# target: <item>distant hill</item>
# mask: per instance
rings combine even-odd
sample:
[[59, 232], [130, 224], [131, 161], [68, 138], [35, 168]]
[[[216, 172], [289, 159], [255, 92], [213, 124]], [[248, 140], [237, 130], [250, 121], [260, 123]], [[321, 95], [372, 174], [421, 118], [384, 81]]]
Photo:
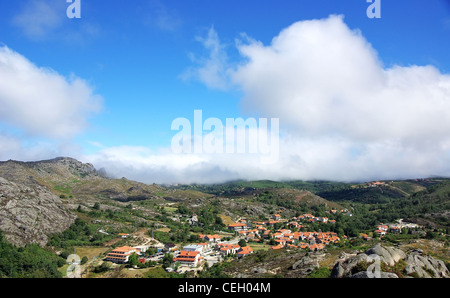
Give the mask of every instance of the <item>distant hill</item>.
[[[205, 218], [211, 219], [211, 211], [229, 221], [243, 217], [258, 218], [269, 218], [273, 212], [284, 212], [286, 218], [302, 212], [312, 211], [323, 214], [330, 209], [353, 209], [364, 204], [366, 213], [371, 219], [355, 216], [353, 227], [362, 226], [363, 220], [366, 227], [379, 220], [388, 221], [403, 218], [436, 225], [441, 227], [449, 226], [449, 212], [450, 181], [440, 178], [355, 184], [325, 181], [285, 181], [280, 182], [268, 180], [250, 181], [238, 181], [213, 185], [180, 185], [174, 186], [150, 185], [126, 179], [111, 179], [92, 165], [66, 156], [53, 159], [33, 162], [10, 161], [0, 162], [0, 228], [4, 233], [6, 238], [17, 245], [32, 243], [44, 244], [49, 235], [60, 232], [68, 227], [80, 213], [77, 211], [81, 205], [84, 212], [95, 212], [85, 218], [106, 217], [113, 219], [108, 226], [113, 229], [119, 225], [131, 225], [140, 223], [161, 225], [167, 216], [178, 216], [177, 211], [180, 206], [187, 212], [197, 212]], [[102, 209], [93, 209], [94, 204], [100, 204]]]
[[335, 184], [328, 188], [322, 187], [317, 188], [316, 194], [328, 200], [338, 202], [346, 201], [349, 202], [355, 202], [373, 204], [390, 202], [391, 199], [405, 198], [415, 193], [423, 190], [431, 186], [441, 183], [443, 181], [447, 181], [444, 179], [418, 179], [416, 180], [386, 181], [375, 183], [343, 184]]
[[427, 188], [413, 194], [390, 202], [384, 205], [380, 211], [381, 215], [380, 217], [386, 221], [390, 221], [400, 217], [407, 219], [408, 221], [418, 223], [419, 225], [430, 226], [450, 229], [450, 181], [438, 179], [440, 182], [432, 185]]
[[120, 201], [134, 201], [150, 199], [167, 198], [184, 199], [193, 195], [209, 197], [208, 196], [197, 192], [190, 191], [189, 193], [179, 190], [175, 191], [155, 184], [150, 185], [126, 179], [127, 178], [115, 179], [107, 178], [104, 174], [96, 170], [92, 164], [87, 163], [83, 163], [75, 159], [67, 157], [60, 157], [55, 159], [33, 162], [26, 162], [14, 161], [0, 162], [0, 176], [11, 181], [20, 183], [45, 186], [54, 193], [64, 198], [82, 198], [86, 199], [99, 198], [103, 198], [112, 199]]
[[153, 184], [149, 185], [125, 179], [111, 179], [107, 178], [90, 164], [66, 157], [60, 157], [54, 159], [34, 162], [8, 161], [0, 162], [0, 229], [4, 232], [5, 238], [17, 245], [24, 245], [28, 243], [36, 243], [44, 245], [49, 235], [61, 232], [69, 227], [76, 217], [72, 210], [80, 205], [91, 206], [95, 203], [112, 201], [121, 202], [128, 202], [150, 200], [161, 203], [186, 200], [192, 198], [207, 198], [211, 195], [193, 191], [174, 190]]
[[271, 189], [276, 198], [278, 198], [281, 200], [291, 201], [294, 205], [305, 205], [309, 207], [316, 206], [321, 206], [321, 205], [325, 206], [326, 210], [337, 209], [344, 209], [339, 203], [333, 202], [327, 200], [309, 191], [290, 188], [278, 188], [276, 189]]
[[[175, 188], [185, 190], [194, 190], [211, 194], [219, 197], [236, 198], [245, 198], [249, 201], [255, 203], [264, 203], [292, 209], [298, 209], [297, 207], [303, 206], [306, 208], [323, 205], [327, 209], [344, 209], [338, 202], [331, 202], [304, 188], [315, 189], [320, 188], [315, 182], [280, 182], [268, 180], [260, 180], [258, 181], [235, 181], [222, 184], [206, 185], [179, 185]], [[323, 182], [324, 189], [328, 189], [334, 182]], [[298, 187], [300, 185], [310, 187]]]

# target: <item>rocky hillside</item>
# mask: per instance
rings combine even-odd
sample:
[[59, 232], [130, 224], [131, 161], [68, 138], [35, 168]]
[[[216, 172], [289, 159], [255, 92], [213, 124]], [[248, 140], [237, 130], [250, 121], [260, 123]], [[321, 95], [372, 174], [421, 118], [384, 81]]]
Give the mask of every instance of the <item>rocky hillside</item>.
[[[54, 158], [56, 159], [33, 162], [28, 162], [12, 161], [0, 162], [0, 176], [10, 181], [27, 185], [38, 185], [46, 187], [52, 192], [59, 196], [66, 198], [81, 199], [90, 200], [94, 198], [101, 199], [111, 199], [125, 202], [142, 200], [163, 198], [181, 200], [192, 197], [193, 192], [187, 192], [180, 190], [171, 190], [154, 184], [150, 185], [129, 180], [125, 178], [119, 179], [113, 179], [107, 178], [105, 174], [96, 170], [92, 164], [81, 162], [72, 158], [64, 157]], [[202, 197], [210, 197], [196, 191], [196, 195]]]
[[79, 206], [92, 206], [96, 203], [107, 206], [114, 202], [126, 204], [137, 201], [150, 200], [160, 203], [198, 199], [203, 200], [212, 196], [201, 192], [170, 189], [156, 185], [149, 185], [129, 180], [125, 178], [117, 179], [109, 179], [102, 173], [96, 170], [92, 164], [81, 162], [72, 158], [61, 157], [55, 159], [33, 162], [10, 161], [0, 162], [0, 229], [4, 234], [6, 239], [16, 245], [22, 246], [28, 243], [46, 244], [49, 235], [61, 232], [68, 228], [75, 218], [74, 211]]
[[60, 198], [42, 186], [34, 184], [26, 184], [12, 182], [0, 177], [0, 229], [8, 241], [16, 245], [21, 246], [30, 243], [36, 243], [40, 245], [46, 245], [49, 234], [61, 232], [68, 228], [74, 221], [76, 217], [68, 211], [62, 203]]
[[11, 160], [4, 162], [0, 162], [0, 176], [11, 181], [27, 184], [46, 184], [50, 181], [59, 182], [67, 181], [73, 179], [78, 179], [87, 178], [91, 179], [96, 178], [101, 178], [101, 175], [96, 170], [93, 165], [87, 163], [83, 163], [72, 158], [64, 157], [55, 158], [55, 159], [33, 162], [24, 162]]
[[[428, 278], [450, 278], [450, 273], [443, 261], [433, 258], [432, 256], [426, 255], [420, 250], [413, 250], [406, 253], [402, 250], [394, 247], [382, 246], [379, 244], [362, 253], [346, 256], [335, 264], [330, 277], [335, 278], [366, 278], [370, 277], [391, 278], [411, 277]], [[378, 276], [376, 269], [378, 265]]]
[[278, 198], [286, 200], [291, 201], [296, 204], [304, 204], [310, 206], [317, 206], [324, 205], [327, 210], [334, 209], [344, 209], [341, 205], [337, 203], [329, 201], [317, 195], [305, 190], [294, 189], [284, 188], [279, 189], [274, 189], [272, 190]]
[[[323, 252], [306, 252], [287, 249], [281, 250], [260, 251], [256, 254], [251, 255], [228, 264], [223, 270], [228, 276], [236, 278], [266, 278], [270, 277], [299, 278], [309, 277], [316, 272], [326, 269], [322, 278], [444, 278], [450, 278], [450, 273], [443, 261], [426, 254], [421, 249], [406, 250], [378, 244], [362, 252], [346, 252], [342, 250], [339, 254]], [[323, 264], [331, 264], [331, 274], [329, 269]]]

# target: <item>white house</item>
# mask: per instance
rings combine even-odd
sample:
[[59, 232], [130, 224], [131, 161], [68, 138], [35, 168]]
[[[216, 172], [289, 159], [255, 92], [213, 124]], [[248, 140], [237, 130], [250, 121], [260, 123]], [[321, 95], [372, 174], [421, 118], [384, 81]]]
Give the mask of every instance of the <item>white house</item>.
[[180, 252], [180, 253], [177, 257], [173, 259], [175, 261], [173, 262], [178, 262], [182, 265], [185, 265], [191, 267], [196, 267], [198, 264], [200, 259], [202, 258], [199, 251], [186, 251], [184, 250]]
[[197, 244], [191, 244], [183, 247], [183, 251], [193, 251], [202, 252], [204, 247], [204, 246]]

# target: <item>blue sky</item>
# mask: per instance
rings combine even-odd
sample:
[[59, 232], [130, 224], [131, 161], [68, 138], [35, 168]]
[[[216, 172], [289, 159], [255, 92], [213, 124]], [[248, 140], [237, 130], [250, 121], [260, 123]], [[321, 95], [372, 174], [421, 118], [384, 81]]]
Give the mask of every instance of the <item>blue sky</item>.
[[[0, 135], [3, 145], [0, 149], [0, 159], [34, 160], [69, 155], [105, 168], [115, 175], [126, 176], [146, 182], [214, 182], [232, 179], [358, 179], [399, 178], [432, 175], [448, 175], [450, 170], [440, 164], [449, 158], [447, 135], [436, 128], [435, 118], [448, 116], [440, 114], [450, 100], [448, 90], [450, 35], [450, 2], [442, 0], [381, 0], [381, 19], [369, 19], [366, 12], [370, 4], [363, 0], [222, 1], [150, 0], [120, 1], [81, 0], [81, 19], [68, 19], [65, 11], [70, 4], [63, 0], [30, 0], [12, 1], [0, 0], [0, 45], [4, 50], [0, 64], [9, 83], [0, 86]], [[322, 48], [308, 52], [298, 49], [297, 55], [311, 55], [324, 51], [324, 61], [330, 58], [331, 63], [316, 66], [325, 72], [339, 75], [341, 71], [350, 78], [355, 77], [345, 64], [333, 64], [341, 58], [331, 50], [327, 53], [327, 39], [334, 45], [339, 42], [325, 24], [342, 27], [342, 47], [364, 41], [369, 46], [361, 46], [361, 61], [373, 59], [380, 69], [373, 72], [382, 73], [397, 67], [402, 69], [384, 74], [390, 82], [379, 96], [411, 96], [408, 92], [397, 94], [391, 86], [406, 81], [411, 84], [417, 80], [431, 82], [422, 88], [415, 86], [414, 99], [407, 106], [408, 116], [402, 115], [403, 109], [399, 107], [396, 115], [366, 123], [349, 124], [344, 120], [365, 108], [354, 109], [356, 94], [332, 95], [343, 102], [338, 111], [346, 115], [330, 122], [299, 119], [276, 106], [284, 104], [282, 87], [269, 88], [264, 94], [273, 93], [272, 97], [257, 98], [267, 84], [259, 86], [275, 73], [290, 74], [291, 86], [296, 84], [296, 76], [308, 78], [309, 72], [279, 69], [253, 73], [251, 61], [261, 62], [263, 55], [244, 55], [242, 43], [258, 48], [275, 49], [273, 40], [285, 30], [291, 31], [293, 38], [279, 47], [280, 61], [296, 58], [287, 54], [296, 49], [295, 37], [320, 35]], [[163, 163], [174, 158], [168, 152], [174, 132], [169, 128], [176, 117], [192, 118], [196, 109], [202, 109], [204, 117], [228, 118], [265, 116], [279, 118], [283, 136], [280, 161], [275, 167], [242, 166], [242, 156], [228, 157], [184, 156], [179, 165], [170, 166]], [[28, 67], [36, 72], [36, 89], [11, 76], [7, 73], [22, 57]], [[319, 112], [316, 117], [330, 118], [329, 110], [301, 100], [305, 94], [295, 88], [288, 95], [298, 101], [294, 107], [307, 107]], [[393, 128], [398, 128], [398, 134], [361, 138], [387, 123]], [[411, 134], [403, 129], [421, 118], [431, 139], [424, 141], [424, 134], [417, 128]], [[421, 103], [429, 100], [428, 92], [436, 96], [426, 107], [442, 103], [441, 107], [426, 112], [425, 120], [417, 114], [423, 110]], [[65, 81], [67, 90], [61, 94], [53, 83], [56, 78]], [[326, 82], [313, 82], [301, 90], [324, 85], [325, 90], [333, 76]], [[393, 165], [391, 158], [396, 154], [410, 158]], [[293, 26], [311, 20], [317, 20], [314, 26]], [[41, 76], [44, 71], [52, 72], [53, 76]], [[361, 127], [361, 131], [346, 129], [354, 126]], [[385, 109], [390, 103], [380, 99]], [[433, 68], [415, 70], [412, 66]], [[309, 77], [324, 77], [320, 72]], [[341, 15], [333, 21], [329, 15]], [[293, 45], [289, 51], [281, 46]], [[199, 74], [206, 70], [206, 78]], [[418, 161], [411, 165], [411, 157]], [[215, 175], [217, 179], [205, 179]]]

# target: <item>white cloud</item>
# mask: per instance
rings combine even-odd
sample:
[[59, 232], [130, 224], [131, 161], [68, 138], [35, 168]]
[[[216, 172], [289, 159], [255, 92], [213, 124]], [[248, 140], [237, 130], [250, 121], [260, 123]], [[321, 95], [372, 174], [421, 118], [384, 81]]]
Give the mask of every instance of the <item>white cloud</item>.
[[236, 179], [253, 180], [324, 180], [347, 181], [369, 181], [379, 179], [400, 179], [426, 177], [433, 175], [449, 175], [449, 161], [448, 152], [450, 143], [441, 148], [430, 148], [423, 150], [414, 147], [406, 148], [400, 143], [393, 142], [365, 144], [356, 149], [354, 142], [340, 138], [307, 138], [285, 137], [280, 140], [280, 156], [276, 163], [261, 163], [261, 155], [248, 153], [240, 154], [204, 154], [173, 154], [169, 148], [156, 152], [143, 147], [131, 147], [127, 146], [106, 148], [95, 154], [80, 157], [83, 161], [92, 163], [98, 168], [105, 168], [108, 173], [116, 178], [124, 177], [146, 183], [170, 184], [179, 183], [220, 183]]
[[[437, 174], [450, 175], [448, 144], [450, 140], [450, 76], [442, 73], [433, 66], [384, 67], [377, 53], [359, 31], [349, 29], [341, 16], [331, 16], [327, 19], [298, 22], [285, 29], [267, 46], [255, 41], [239, 45], [239, 49], [246, 61], [231, 76], [233, 80], [245, 93], [243, 104], [247, 111], [259, 112], [267, 117], [280, 117], [280, 123], [293, 140], [288, 146], [299, 149], [295, 155], [302, 156], [307, 170], [298, 178], [359, 179], [366, 177], [411, 177]], [[321, 152], [313, 157], [307, 153], [314, 151]], [[320, 158], [326, 162], [320, 164]]]
[[180, 77], [185, 80], [195, 80], [201, 82], [210, 88], [214, 88], [224, 90], [230, 88], [228, 80], [229, 76], [228, 72], [230, 71], [228, 57], [226, 50], [226, 46], [221, 42], [217, 33], [212, 26], [208, 31], [207, 37], [196, 36], [196, 40], [201, 43], [208, 53], [208, 56], [200, 58], [191, 53], [190, 57], [192, 61], [197, 66], [187, 69]]
[[24, 2], [22, 10], [12, 18], [12, 24], [22, 29], [26, 36], [34, 40], [41, 40], [46, 38], [49, 34], [53, 32], [61, 26], [66, 15], [66, 5], [65, 1], [49, 0], [35, 0]]
[[164, 31], [174, 31], [178, 29], [182, 24], [182, 21], [179, 15], [174, 11], [168, 10], [169, 9], [160, 2], [157, 3], [157, 8], [155, 11], [155, 23], [158, 28]]
[[[385, 67], [376, 51], [359, 30], [351, 30], [344, 22], [342, 16], [331, 16], [325, 19], [298, 22], [285, 29], [267, 45], [249, 38], [236, 44], [243, 58], [238, 67], [230, 66], [225, 50], [215, 30], [211, 29], [207, 38], [202, 40], [210, 55], [193, 70], [198, 79], [209, 87], [223, 88], [225, 83], [231, 82], [244, 93], [242, 104], [247, 115], [258, 115], [269, 118], [279, 118], [283, 136], [280, 141], [280, 155], [278, 164], [263, 165], [253, 156], [235, 154], [219, 156], [203, 155], [202, 160], [189, 167], [178, 169], [178, 175], [188, 181], [216, 182], [222, 179], [319, 179], [347, 181], [381, 179], [399, 179], [437, 175], [450, 176], [450, 75], [442, 74], [436, 67], [414, 65]], [[191, 170], [201, 164], [206, 171], [195, 172]], [[216, 169], [217, 175], [207, 176], [210, 169]], [[161, 175], [168, 169], [158, 168]]]
[[340, 135], [356, 141], [377, 141], [389, 139], [419, 140], [430, 135], [438, 140], [449, 135], [446, 128], [450, 123], [449, 110], [450, 76], [441, 74], [437, 69], [431, 66], [419, 66], [383, 68], [382, 64], [375, 51], [359, 32], [350, 30], [339, 16], [332, 16], [328, 19], [299, 22], [282, 31], [268, 47], [256, 42], [240, 46], [241, 54], [250, 61], [238, 68], [232, 76], [237, 85], [245, 91], [244, 106], [249, 110], [257, 110], [267, 115], [280, 117], [284, 123], [293, 127], [291, 131], [303, 135]]
[[0, 121], [20, 129], [25, 133], [29, 135], [61, 140], [68, 140], [84, 130], [88, 124], [88, 119], [92, 114], [100, 111], [102, 106], [102, 98], [93, 93], [93, 88], [84, 80], [74, 76], [66, 78], [51, 69], [38, 67], [23, 56], [5, 46], [0, 48]]
[[[67, 10], [71, 4], [63, 0], [28, 0], [22, 2], [21, 8], [16, 14], [11, 17], [11, 24], [20, 30], [25, 37], [35, 42], [49, 41], [50, 40], [61, 42], [71, 45], [83, 46], [87, 43], [101, 35], [102, 31], [101, 27], [97, 24], [93, 23], [89, 18], [83, 18], [83, 22], [75, 22], [67, 17]], [[82, 5], [83, 9], [87, 9], [90, 7]]]
[[153, 27], [165, 32], [175, 32], [180, 29], [183, 24], [183, 20], [177, 10], [169, 7], [170, 3], [166, 2], [164, 3], [159, 0], [151, 0], [146, 2], [144, 8], [142, 9], [143, 13], [142, 19], [142, 23], [148, 26]]
[[34, 140], [36, 141], [25, 141], [16, 136], [0, 131], [0, 160], [9, 160], [32, 161], [48, 159], [53, 158], [58, 151], [54, 144], [50, 142], [42, 141]]

